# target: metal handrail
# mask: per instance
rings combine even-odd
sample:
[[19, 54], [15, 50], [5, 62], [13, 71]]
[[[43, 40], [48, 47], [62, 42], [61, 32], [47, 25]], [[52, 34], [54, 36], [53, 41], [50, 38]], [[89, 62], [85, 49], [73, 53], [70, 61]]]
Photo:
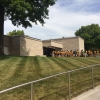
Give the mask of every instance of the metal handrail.
[[94, 89], [94, 84], [93, 71], [93, 67], [100, 65], [100, 64], [94, 64], [96, 65], [91, 65], [86, 67], [80, 68], [73, 70], [65, 72], [64, 72], [57, 74], [53, 75], [43, 78], [42, 78], [38, 80], [33, 81], [19, 85], [13, 87], [0, 91], [0, 94], [14, 89], [24, 86], [31, 84], [31, 100], [33, 100], [33, 83], [39, 82], [47, 79], [61, 75], [66, 74], [68, 74], [68, 78], [69, 90], [69, 99], [71, 100], [70, 91], [70, 73], [73, 72], [84, 69], [91, 68], [92, 68], [91, 72], [92, 70], [92, 85]]

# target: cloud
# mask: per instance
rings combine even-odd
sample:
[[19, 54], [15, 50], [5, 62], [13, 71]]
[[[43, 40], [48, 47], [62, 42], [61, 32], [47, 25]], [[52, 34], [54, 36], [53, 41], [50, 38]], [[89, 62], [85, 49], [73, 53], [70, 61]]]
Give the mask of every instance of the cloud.
[[[18, 29], [17, 27], [12, 25], [10, 21], [5, 21], [5, 34], [9, 32], [9, 31], [13, 31], [14, 29], [19, 30], [24, 30], [25, 34], [26, 34], [32, 37], [44, 40], [45, 39], [50, 39], [64, 37], [72, 37], [76, 35], [74, 35], [76, 30], [77, 30], [82, 26], [84, 26], [89, 25], [93, 23], [95, 24], [99, 24], [100, 26], [100, 11], [98, 10], [96, 10], [99, 5], [100, 1], [98, 0], [69, 0], [71, 1], [65, 0], [58, 0], [55, 5], [49, 8], [50, 12], [49, 13], [49, 19], [47, 19], [45, 20], [46, 24], [44, 26], [40, 25], [41, 24], [35, 25], [33, 22], [33, 27], [31, 28], [24, 29], [24, 28], [20, 26]], [[97, 7], [95, 6], [98, 5]]]
[[81, 12], [92, 12], [97, 13], [95, 12], [100, 12], [100, 8], [99, 10], [100, 4], [100, 0], [67, 0], [61, 1], [63, 0], [58, 0], [57, 5], [58, 6], [67, 10], [71, 12], [76, 12], [74, 11]]

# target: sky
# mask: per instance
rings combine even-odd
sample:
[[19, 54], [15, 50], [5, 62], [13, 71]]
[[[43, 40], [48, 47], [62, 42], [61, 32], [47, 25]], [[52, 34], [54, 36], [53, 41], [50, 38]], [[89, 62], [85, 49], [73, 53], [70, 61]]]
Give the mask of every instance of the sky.
[[76, 30], [77, 30], [82, 27], [80, 26], [85, 26], [93, 24], [99, 24], [100, 27], [100, 0], [57, 0], [55, 5], [49, 7], [49, 19], [45, 19], [45, 23], [43, 27], [39, 22], [38, 25], [36, 25], [33, 23], [32, 22], [32, 27], [33, 28], [29, 27], [26, 29], [20, 26], [19, 27], [13, 26], [13, 24], [8, 20], [4, 22], [4, 34], [6, 34], [11, 31], [16, 30], [24, 30], [25, 35], [29, 35], [31, 37], [43, 40], [50, 39], [60, 38], [65, 37], [74, 37], [75, 35]]

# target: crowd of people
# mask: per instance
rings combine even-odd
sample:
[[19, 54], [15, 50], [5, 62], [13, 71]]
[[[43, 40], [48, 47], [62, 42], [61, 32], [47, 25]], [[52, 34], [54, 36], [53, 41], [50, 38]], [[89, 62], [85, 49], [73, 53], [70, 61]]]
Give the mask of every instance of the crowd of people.
[[100, 54], [100, 52], [98, 50], [94, 51], [89, 50], [83, 51], [84, 50], [78, 51], [80, 50], [73, 50], [75, 51], [71, 50], [62, 50], [58, 51], [60, 50], [54, 50], [56, 51], [52, 51], [52, 56], [55, 57], [89, 57], [94, 56], [95, 58], [95, 56]]

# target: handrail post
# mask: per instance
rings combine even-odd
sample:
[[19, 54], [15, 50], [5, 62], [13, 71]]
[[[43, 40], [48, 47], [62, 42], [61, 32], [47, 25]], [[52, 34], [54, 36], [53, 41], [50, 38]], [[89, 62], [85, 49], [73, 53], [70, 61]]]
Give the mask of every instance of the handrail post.
[[69, 94], [69, 100], [71, 100], [70, 88], [70, 72], [68, 72], [68, 84], [69, 92], [68, 90]]
[[91, 68], [92, 80], [92, 88], [94, 88], [94, 74], [93, 65]]
[[33, 100], [33, 83], [31, 83], [31, 100]]

